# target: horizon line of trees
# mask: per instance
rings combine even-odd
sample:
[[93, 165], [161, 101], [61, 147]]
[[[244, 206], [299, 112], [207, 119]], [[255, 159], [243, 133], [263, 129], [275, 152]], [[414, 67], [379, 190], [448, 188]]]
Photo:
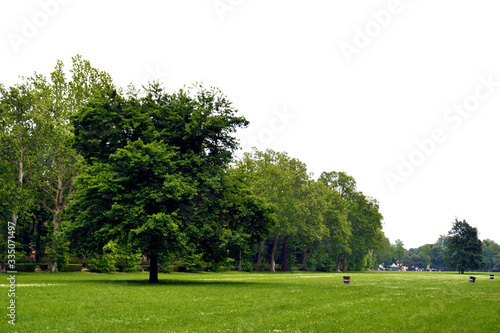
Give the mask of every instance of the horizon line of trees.
[[[158, 272], [174, 265], [190, 270], [236, 265], [241, 270], [306, 270], [341, 271], [374, 268], [387, 259], [407, 260], [428, 259], [427, 249], [407, 254], [401, 242], [391, 245], [382, 230], [382, 218], [377, 200], [360, 192], [353, 177], [344, 172], [324, 172], [315, 180], [303, 162], [282, 152], [254, 150], [235, 161], [233, 155], [239, 144], [231, 134], [249, 124], [218, 89], [197, 85], [168, 94], [158, 83], [152, 83], [140, 90], [130, 85], [127, 89], [116, 88], [108, 74], [93, 67], [80, 56], [75, 56], [68, 76], [59, 60], [49, 78], [36, 74], [11, 87], [0, 86], [0, 199], [1, 269], [10, 262], [7, 253], [8, 220], [14, 225], [17, 255], [34, 256], [35, 263], [47, 260], [51, 271], [57, 271], [68, 265], [69, 257], [90, 258], [95, 271], [114, 270], [117, 260], [128, 261], [132, 270], [144, 255], [148, 260], [151, 282], [158, 282]], [[485, 248], [489, 259], [496, 248], [492, 240]], [[493, 261], [488, 259], [487, 267], [494, 267]]]
[[383, 244], [374, 254], [377, 261], [388, 266], [392, 263], [398, 263], [398, 267], [406, 266], [409, 270], [424, 270], [428, 269], [437, 270], [453, 270], [462, 273], [466, 270], [500, 271], [500, 245], [491, 239], [487, 239], [480, 241], [477, 236], [477, 229], [469, 225], [466, 220], [460, 221], [456, 218], [448, 235], [441, 235], [437, 241], [433, 244], [426, 244], [416, 248], [405, 249], [401, 240], [396, 240], [395, 244], [391, 244], [388, 239], [384, 239]]

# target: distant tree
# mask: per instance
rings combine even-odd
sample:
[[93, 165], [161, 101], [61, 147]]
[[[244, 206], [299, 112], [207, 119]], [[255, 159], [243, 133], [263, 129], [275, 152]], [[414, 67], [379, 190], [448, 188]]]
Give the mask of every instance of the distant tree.
[[481, 242], [478, 238], [478, 233], [477, 229], [469, 225], [465, 220], [459, 222], [457, 218], [448, 234], [449, 236], [447, 247], [445, 254], [445, 260], [449, 266], [457, 269], [461, 275], [467, 269], [477, 269], [484, 266], [484, 263], [482, 259], [482, 246]]
[[436, 245], [438, 245], [442, 247], [443, 249], [447, 247], [448, 242], [449, 238], [449, 236], [444, 235], [440, 235], [436, 243]]
[[374, 263], [376, 267], [381, 264], [388, 265], [394, 261], [394, 247], [390, 242], [390, 241], [385, 235], [381, 234], [381, 239], [378, 246], [375, 250], [373, 254], [375, 258], [375, 263]]
[[483, 259], [485, 263], [485, 269], [489, 271], [491, 271], [493, 267], [495, 257], [500, 254], [500, 245], [489, 239], [487, 239], [483, 241], [482, 246]]
[[[333, 256], [336, 263], [335, 271], [341, 272], [341, 262], [343, 258], [345, 259], [347, 255], [351, 254], [351, 250], [350, 245], [352, 234], [351, 226], [347, 218], [348, 212], [348, 207], [346, 203], [346, 199], [356, 188], [354, 179], [342, 172], [324, 172], [319, 176], [319, 181], [324, 183], [328, 189], [328, 207], [325, 216], [325, 224], [329, 230], [329, 234], [324, 240], [323, 244], [328, 252]], [[345, 268], [345, 264], [342, 266]]]
[[500, 254], [496, 256], [493, 262], [492, 272], [493, 271], [497, 272], [500, 271]]
[[419, 252], [425, 259], [426, 263], [426, 267], [431, 264], [431, 246], [430, 244], [426, 244], [420, 247], [419, 248]]
[[383, 217], [379, 211], [379, 205], [376, 199], [366, 196], [357, 190], [357, 186], [353, 177], [344, 172], [323, 172], [319, 178], [330, 188], [335, 189], [346, 203], [347, 223], [350, 229], [348, 241], [348, 247], [342, 246], [346, 250], [338, 255], [337, 264], [337, 270], [342, 259], [342, 271], [345, 271], [347, 267], [347, 261], [349, 261], [349, 269], [354, 270], [360, 270], [367, 267], [367, 261], [374, 249], [378, 247], [379, 243], [382, 239], [380, 235]]
[[399, 239], [398, 238], [395, 242], [394, 247], [394, 256], [397, 261], [401, 264], [403, 261], [405, 253], [405, 251], [403, 242]]
[[407, 266], [421, 269], [425, 269], [427, 266], [427, 262], [425, 256], [420, 253], [409, 251], [406, 255], [404, 261]]
[[361, 192], [356, 192], [348, 203], [348, 221], [351, 227], [352, 233], [352, 239], [350, 246], [352, 253], [348, 256], [349, 270], [361, 270], [367, 267], [366, 261], [371, 250], [377, 247], [380, 240], [379, 234], [382, 228], [382, 221], [383, 217], [379, 210], [379, 205], [376, 199], [366, 196]]
[[445, 267], [444, 254], [445, 252], [439, 241], [431, 248], [430, 256], [431, 254], [431, 267], [434, 269], [444, 269]]

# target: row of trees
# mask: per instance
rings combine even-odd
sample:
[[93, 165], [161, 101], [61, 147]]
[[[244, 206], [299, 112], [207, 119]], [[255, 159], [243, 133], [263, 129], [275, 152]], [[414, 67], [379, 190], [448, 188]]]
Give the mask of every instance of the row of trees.
[[379, 263], [398, 263], [402, 266], [406, 266], [411, 269], [414, 268], [424, 269], [429, 268], [437, 270], [446, 270], [453, 269], [463, 273], [465, 269], [482, 269], [488, 271], [500, 271], [500, 245], [490, 239], [479, 241], [477, 229], [471, 226], [465, 220], [461, 221], [456, 219], [451, 229], [447, 235], [440, 236], [438, 240], [433, 244], [427, 244], [419, 247], [405, 250], [401, 241], [397, 240], [395, 244], [390, 244], [389, 239], [384, 239], [383, 244], [374, 252], [375, 260]]
[[284, 153], [255, 151], [239, 161], [233, 161], [233, 154], [239, 145], [233, 135], [236, 130], [249, 125], [219, 90], [198, 85], [169, 94], [154, 82], [141, 91], [129, 86], [126, 90], [115, 87], [109, 75], [91, 66], [89, 62], [78, 56], [73, 58], [69, 79], [59, 61], [49, 78], [36, 74], [11, 87], [0, 86], [0, 158], [2, 207], [0, 213], [2, 240], [2, 263], [6, 263], [7, 220], [15, 224], [18, 253], [36, 254], [36, 261], [43, 256], [49, 257], [51, 269], [55, 270], [67, 261], [68, 252], [79, 256], [99, 255], [105, 248], [118, 247], [123, 251], [147, 254], [151, 265], [150, 282], [156, 282], [158, 262], [175, 258], [197, 258], [208, 263], [235, 260], [252, 264], [258, 269], [288, 269], [289, 265], [300, 264], [302, 268], [325, 269], [361, 269], [367, 265], [367, 256], [381, 238], [381, 217], [377, 201], [357, 191], [354, 179], [344, 173], [323, 173], [318, 181], [311, 178], [304, 164]]
[[[82, 158], [71, 146], [70, 141], [73, 137], [72, 127], [68, 118], [112, 82], [109, 75], [90, 66], [89, 62], [78, 56], [73, 59], [70, 79], [66, 78], [62, 62], [58, 62], [49, 79], [39, 74], [26, 78], [22, 77], [22, 82], [10, 87], [0, 86], [0, 112], [1, 116], [0, 131], [0, 195], [2, 204], [0, 212], [1, 234], [7, 235], [7, 221], [11, 221], [16, 228], [15, 238], [20, 252], [28, 253], [35, 247], [38, 256], [45, 254], [46, 250], [56, 269], [59, 255], [65, 247], [64, 242], [60, 242], [58, 234], [61, 223], [61, 215], [68, 205], [69, 198], [74, 188], [74, 178], [82, 169]], [[2, 250], [6, 248], [6, 239], [2, 236]], [[5, 258], [7, 251], [2, 251], [2, 263], [6, 262]]]
[[14, 223], [18, 254], [36, 254], [36, 262], [46, 256], [53, 271], [68, 263], [68, 256], [93, 257], [96, 265], [111, 267], [106, 260], [118, 256], [131, 259], [146, 254], [150, 264], [150, 282], [158, 282], [158, 269], [167, 262], [238, 263], [240, 268], [272, 271], [296, 269], [333, 271], [358, 270], [377, 266], [381, 262], [409, 260], [400, 241], [392, 246], [382, 232], [382, 218], [377, 201], [359, 191], [354, 178], [343, 172], [324, 172], [315, 180], [304, 163], [281, 152], [254, 150], [235, 162], [232, 155], [239, 145], [232, 134], [249, 124], [219, 90], [198, 85], [169, 94], [154, 82], [140, 91], [131, 86], [126, 89], [117, 88], [108, 74], [91, 66], [89, 62], [77, 55], [67, 77], [59, 61], [49, 78], [36, 74], [11, 87], [0, 86], [0, 194], [2, 205], [0, 209], [1, 262], [6, 263], [7, 220]]
[[248, 185], [253, 194], [266, 199], [274, 208], [275, 219], [270, 226], [268, 235], [261, 240], [255, 252], [256, 268], [259, 269], [267, 257], [271, 271], [275, 271], [278, 257], [282, 270], [288, 270], [290, 265], [296, 265], [303, 269], [312, 269], [345, 271], [348, 267], [353, 270], [359, 270], [367, 267], [371, 249], [376, 248], [382, 236], [382, 216], [379, 211], [378, 201], [366, 196], [357, 190], [354, 178], [343, 172], [323, 172], [317, 181], [308, 172], [304, 163], [283, 153], [268, 150], [248, 153], [230, 169], [230, 173]]

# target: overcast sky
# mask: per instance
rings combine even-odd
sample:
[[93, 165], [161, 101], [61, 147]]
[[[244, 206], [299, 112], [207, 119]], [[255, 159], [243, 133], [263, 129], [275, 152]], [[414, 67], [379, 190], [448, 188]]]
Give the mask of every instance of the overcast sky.
[[53, 0], [25, 1], [3, 0], [0, 4], [1, 59], [0, 64], [0, 82], [7, 86], [19, 82], [18, 75], [30, 76], [35, 71], [48, 75], [59, 58], [69, 69], [72, 55], [80, 54], [94, 66], [108, 72], [119, 87], [132, 83], [137, 86], [154, 79], [162, 81], [169, 92], [195, 82], [220, 88], [251, 123], [248, 129], [237, 132], [244, 151], [253, 146], [287, 152], [307, 164], [316, 178], [324, 171], [345, 171], [356, 179], [360, 191], [378, 200], [384, 219], [384, 232], [391, 242], [401, 239], [407, 249], [433, 243], [450, 229], [455, 218], [464, 219], [479, 230], [481, 239], [490, 238], [500, 243], [499, 205], [500, 171], [499, 147], [500, 139], [500, 3], [496, 1], [450, 1], [411, 0], [357, 1], [225, 0], [101, 1]]

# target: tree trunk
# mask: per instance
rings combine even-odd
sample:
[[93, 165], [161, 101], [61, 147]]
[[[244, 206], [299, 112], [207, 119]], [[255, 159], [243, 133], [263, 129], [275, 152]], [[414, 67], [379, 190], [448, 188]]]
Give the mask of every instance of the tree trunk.
[[277, 232], [275, 235], [274, 243], [271, 256], [271, 266], [270, 270], [271, 272], [275, 272], [275, 256], [277, 248], [277, 246], [279, 236]]
[[303, 269], [305, 270], [306, 266], [307, 253], [308, 249], [307, 246], [305, 246], [303, 255], [302, 260]]
[[340, 266], [341, 260], [341, 254], [338, 254], [336, 262], [336, 272], [341, 272]]
[[[56, 255], [57, 236], [56, 231], [58, 227], [57, 216], [56, 218], [56, 214], [54, 211], [52, 223], [53, 225], [53, 233], [52, 244], [51, 246], [53, 255]], [[58, 268], [58, 264], [57, 260], [53, 260], [52, 257], [49, 261], [49, 262], [51, 269], [52, 272], [56, 272]]]
[[346, 272], [346, 258], [344, 255], [343, 259], [342, 268], [342, 272]]
[[44, 251], [43, 250], [42, 245], [41, 236], [40, 236], [42, 232], [43, 222], [41, 219], [40, 221], [38, 221], [36, 228], [37, 236], [35, 244], [35, 262], [39, 262], [41, 258]]
[[150, 272], [149, 279], [148, 283], [157, 283], [159, 282], [158, 277], [158, 257], [156, 254], [148, 256], [150, 257]]
[[[19, 138], [21, 143], [19, 152], [18, 173], [18, 188], [21, 189], [23, 184], [24, 178], [24, 150], [22, 142], [23, 142], [22, 130], [23, 126], [21, 121], [20, 126], [20, 134]], [[16, 198], [16, 203], [15, 210], [12, 214], [12, 222], [14, 227], [18, 226], [17, 225], [18, 220], [19, 202], [18, 198]]]
[[263, 259], [262, 257], [262, 253], [264, 249], [265, 241], [266, 240], [262, 240], [259, 245], [258, 257], [257, 260], [256, 267], [256, 271], [259, 271], [262, 264]]
[[14, 227], [18, 226], [17, 225], [18, 220], [18, 216], [17, 213], [12, 213], [12, 219], [11, 223], [12, 222]]
[[239, 273], [241, 273], [242, 267], [242, 253], [240, 249], [239, 256]]
[[50, 265], [52, 273], [53, 272], [57, 272], [58, 268], [58, 263], [59, 262], [55, 261], [50, 260]]
[[282, 260], [282, 271], [288, 271], [288, 235], [286, 235], [284, 239], [283, 251]]

